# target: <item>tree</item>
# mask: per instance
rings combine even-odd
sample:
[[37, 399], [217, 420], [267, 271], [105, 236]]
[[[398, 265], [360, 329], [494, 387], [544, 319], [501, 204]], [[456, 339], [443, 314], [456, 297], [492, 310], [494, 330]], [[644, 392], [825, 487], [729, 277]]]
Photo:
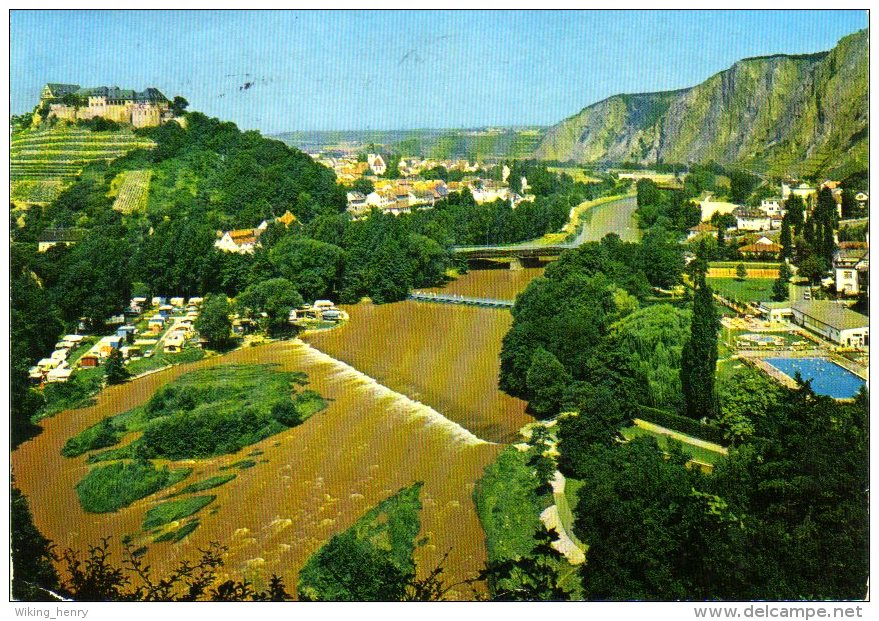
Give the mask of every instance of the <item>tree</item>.
[[368, 195], [374, 191], [374, 184], [368, 179], [364, 177], [360, 177], [354, 181], [351, 187], [352, 191], [360, 192], [365, 195]]
[[736, 267], [736, 279], [740, 281], [744, 281], [747, 277], [747, 271], [743, 263], [739, 263]]
[[124, 364], [122, 353], [117, 349], [113, 349], [106, 363], [105, 374], [108, 384], [118, 384], [122, 383], [132, 376]]
[[781, 257], [783, 261], [792, 258], [793, 254], [793, 243], [791, 227], [791, 221], [790, 214], [786, 213], [782, 218], [780, 238], [780, 245], [782, 246]]
[[532, 355], [532, 361], [527, 373], [526, 382], [529, 395], [529, 407], [539, 419], [558, 414], [565, 388], [571, 382], [571, 376], [555, 356], [542, 347], [538, 347]]
[[229, 317], [231, 308], [227, 297], [223, 294], [207, 295], [204, 301], [200, 312], [194, 326], [201, 336], [207, 340], [209, 345], [220, 350], [229, 344], [231, 329], [231, 321]]
[[[283, 278], [274, 278], [250, 285], [237, 299], [237, 304], [241, 312], [248, 313], [257, 316], [269, 335], [276, 336], [284, 334], [292, 330], [288, 320], [290, 311], [302, 305], [304, 300], [290, 281]], [[261, 317], [264, 312], [266, 317]]]
[[823, 257], [812, 255], [804, 259], [799, 266], [799, 274], [807, 278], [811, 284], [817, 284], [829, 269], [828, 265]]
[[784, 278], [780, 273], [777, 279], [773, 282], [772, 295], [774, 301], [785, 301], [789, 299], [789, 287], [788, 278]]
[[175, 96], [171, 104], [170, 105], [170, 109], [174, 116], [180, 117], [184, 114], [187, 107], [188, 107], [189, 103], [184, 97], [180, 96]]
[[685, 400], [686, 415], [696, 419], [711, 417], [717, 412], [718, 406], [714, 388], [716, 364], [718, 356], [717, 335], [720, 326], [713, 300], [711, 287], [707, 284], [704, 270], [695, 274], [695, 288], [690, 338], [684, 345], [681, 356], [681, 382]]
[[804, 223], [804, 212], [805, 206], [801, 197], [797, 195], [791, 194], [785, 202], [785, 209], [790, 218], [790, 223], [794, 228], [797, 235], [801, 233], [801, 229]]

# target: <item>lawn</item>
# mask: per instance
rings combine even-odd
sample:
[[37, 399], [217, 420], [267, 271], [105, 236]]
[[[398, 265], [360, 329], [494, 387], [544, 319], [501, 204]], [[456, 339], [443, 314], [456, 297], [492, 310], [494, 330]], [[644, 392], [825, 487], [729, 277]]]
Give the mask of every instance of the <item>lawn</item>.
[[768, 301], [772, 299], [772, 290], [774, 279], [764, 278], [749, 278], [742, 281], [734, 278], [709, 278], [707, 280], [708, 284], [720, 295], [729, 299], [741, 302], [762, 301]]
[[177, 353], [171, 353], [157, 352], [152, 356], [148, 358], [144, 357], [129, 362], [126, 366], [127, 370], [134, 376], [142, 374], [146, 372], [161, 368], [174, 364], [180, 364], [194, 362], [203, 358], [205, 354], [201, 348], [195, 347], [188, 347]]
[[[698, 446], [684, 442], [678, 442], [684, 453], [694, 460], [714, 465], [720, 460], [724, 458], [723, 454]], [[622, 435], [628, 440], [642, 436], [649, 436], [655, 438], [661, 449], [666, 450], [671, 442], [677, 441], [665, 435], [635, 426], [631, 426], [621, 430]]]

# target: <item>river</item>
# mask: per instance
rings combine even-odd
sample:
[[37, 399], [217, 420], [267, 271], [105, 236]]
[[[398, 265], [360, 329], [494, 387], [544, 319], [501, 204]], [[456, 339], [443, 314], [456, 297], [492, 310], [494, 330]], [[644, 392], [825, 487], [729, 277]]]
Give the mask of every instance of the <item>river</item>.
[[637, 225], [634, 215], [637, 205], [637, 198], [632, 196], [599, 205], [586, 211], [583, 218], [584, 226], [575, 241], [576, 245], [591, 241], [598, 241], [607, 234], [613, 232], [619, 235], [623, 242], [635, 242], [640, 240], [641, 233]]
[[[530, 419], [524, 404], [497, 389], [500, 343], [511, 322], [510, 311], [408, 301], [380, 306], [361, 304], [347, 308], [352, 321], [333, 331], [305, 335], [303, 339], [251, 347], [183, 366], [175, 367], [102, 391], [90, 407], [64, 412], [41, 422], [43, 433], [20, 446], [11, 456], [17, 484], [29, 500], [37, 528], [60, 547], [82, 549], [110, 534], [114, 559], [120, 560], [122, 536], [134, 535], [136, 545], [149, 544], [145, 559], [159, 573], [195, 555], [212, 540], [228, 545], [223, 577], [247, 577], [261, 587], [272, 572], [283, 576], [292, 593], [297, 574], [310, 555], [380, 501], [416, 481], [424, 481], [421, 537], [427, 542], [415, 551], [419, 575], [427, 574], [449, 551], [444, 577], [452, 583], [473, 576], [486, 561], [484, 537], [472, 500], [472, 490], [484, 469]], [[89, 514], [80, 509], [74, 486], [88, 470], [84, 457], [69, 460], [58, 453], [68, 438], [101, 419], [144, 403], [161, 386], [188, 371], [226, 363], [276, 363], [280, 369], [307, 372], [312, 387], [329, 400], [329, 407], [300, 425], [229, 456], [178, 464], [196, 468], [188, 480], [112, 514]], [[219, 473], [220, 467], [245, 458], [254, 448], [263, 451], [255, 467], [238, 472], [237, 478], [211, 491], [218, 499], [199, 514], [201, 526], [179, 544], [152, 544], [139, 533], [145, 511], [175, 490]], [[503, 270], [473, 271], [447, 287], [457, 293], [512, 298], [542, 271], [533, 269], [514, 272]], [[467, 589], [452, 596], [472, 597]]]

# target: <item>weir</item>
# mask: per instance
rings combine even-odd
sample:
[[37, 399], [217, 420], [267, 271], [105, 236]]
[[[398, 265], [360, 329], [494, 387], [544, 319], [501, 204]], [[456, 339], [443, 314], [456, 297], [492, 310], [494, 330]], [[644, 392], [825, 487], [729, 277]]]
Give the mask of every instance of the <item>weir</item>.
[[295, 344], [302, 347], [303, 359], [330, 364], [336, 369], [330, 376], [349, 386], [352, 392], [363, 391], [382, 400], [387, 412], [400, 415], [412, 421], [422, 422], [425, 427], [437, 427], [448, 435], [451, 442], [469, 446], [495, 443], [480, 438], [459, 424], [447, 418], [429, 406], [410, 398], [383, 385], [373, 378], [345, 363], [324, 353], [305, 342], [296, 340]]
[[413, 292], [409, 295], [409, 299], [420, 301], [450, 304], [455, 304], [495, 308], [512, 308], [515, 302], [511, 300], [503, 300], [490, 298], [470, 297], [460, 295], [419, 292]]

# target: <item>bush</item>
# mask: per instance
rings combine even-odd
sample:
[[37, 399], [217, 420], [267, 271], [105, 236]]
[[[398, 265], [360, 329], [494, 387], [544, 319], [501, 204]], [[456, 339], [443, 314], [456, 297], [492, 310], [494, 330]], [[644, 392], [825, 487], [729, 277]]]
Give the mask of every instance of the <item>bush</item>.
[[299, 599], [327, 601], [398, 601], [402, 599], [407, 585], [414, 574], [414, 562], [412, 558], [416, 538], [420, 529], [420, 517], [421, 503], [419, 497], [422, 484], [416, 483], [384, 501], [368, 512], [349, 529], [333, 538], [308, 560], [299, 575]]
[[75, 457], [83, 454], [89, 451], [114, 445], [119, 442], [122, 436], [122, 431], [116, 428], [109, 418], [105, 418], [99, 423], [90, 427], [74, 437], [68, 439], [61, 451], [61, 454], [66, 457]]
[[75, 487], [81, 505], [85, 511], [96, 513], [112, 512], [127, 506], [136, 501], [184, 479], [191, 473], [191, 469], [168, 470], [167, 466], [159, 470], [147, 461], [138, 460], [133, 462], [120, 462], [92, 469]]
[[216, 496], [199, 496], [178, 500], [165, 502], [149, 509], [146, 513], [142, 527], [144, 531], [187, 517], [196, 513], [216, 499]]
[[713, 425], [702, 423], [697, 420], [671, 412], [647, 407], [640, 407], [638, 417], [642, 420], [701, 439], [723, 445], [726, 443], [723, 430]]

